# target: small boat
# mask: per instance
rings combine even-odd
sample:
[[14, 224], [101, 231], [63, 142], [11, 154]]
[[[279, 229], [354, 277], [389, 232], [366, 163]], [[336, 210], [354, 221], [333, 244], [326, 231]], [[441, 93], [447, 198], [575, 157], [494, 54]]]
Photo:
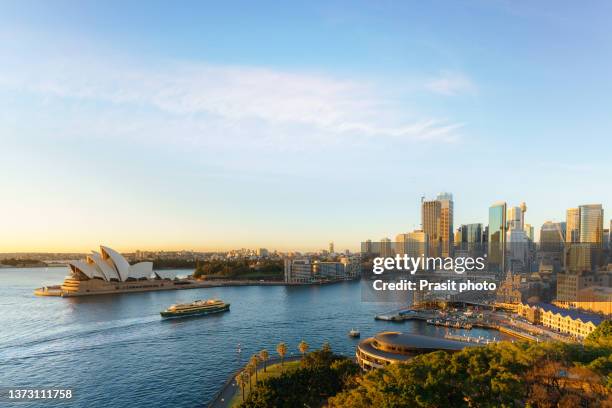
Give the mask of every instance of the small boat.
[[230, 304], [217, 299], [210, 299], [208, 300], [198, 300], [188, 304], [176, 304], [159, 313], [164, 318], [172, 318], [189, 316], [204, 315], [228, 311], [230, 307]]
[[360, 337], [360, 332], [358, 330], [352, 329], [348, 333], [350, 337], [356, 338]]

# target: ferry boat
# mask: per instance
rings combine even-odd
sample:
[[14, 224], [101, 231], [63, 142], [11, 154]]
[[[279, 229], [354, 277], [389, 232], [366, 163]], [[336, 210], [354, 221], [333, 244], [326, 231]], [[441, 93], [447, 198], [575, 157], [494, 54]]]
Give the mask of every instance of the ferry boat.
[[188, 304], [175, 304], [160, 313], [163, 318], [171, 318], [189, 316], [203, 315], [222, 312], [229, 311], [230, 304], [217, 299], [210, 299], [208, 300], [198, 300]]

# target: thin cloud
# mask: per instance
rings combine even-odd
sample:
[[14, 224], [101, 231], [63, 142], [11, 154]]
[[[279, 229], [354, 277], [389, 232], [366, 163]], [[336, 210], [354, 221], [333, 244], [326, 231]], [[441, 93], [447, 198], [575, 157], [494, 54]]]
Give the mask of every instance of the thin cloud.
[[[284, 140], [293, 144], [296, 138], [315, 134], [318, 139], [350, 141], [351, 137], [419, 141], [449, 142], [458, 139], [457, 130], [464, 125], [437, 118], [421, 117], [415, 113], [407, 113], [399, 106], [392, 106], [375, 87], [358, 82], [319, 75], [244, 66], [228, 66], [185, 63], [160, 67], [86, 60], [65, 59], [41, 64], [23, 64], [30, 68], [16, 67], [0, 75], [0, 87], [60, 99], [66, 102], [99, 102], [122, 108], [136, 107], [157, 110], [173, 120], [187, 120], [196, 128], [210, 129], [212, 122], [219, 131], [228, 130], [227, 138], [236, 137], [240, 132], [247, 133], [251, 139], [263, 134], [267, 138], [279, 132], [284, 133], [274, 143]], [[439, 92], [451, 94], [467, 87], [467, 83], [446, 78], [426, 85]], [[197, 138], [197, 134], [188, 136], [192, 139]], [[286, 136], [291, 133], [295, 138]]]
[[437, 77], [429, 81], [425, 84], [425, 88], [432, 92], [447, 96], [454, 96], [459, 94], [474, 93], [476, 89], [476, 87], [472, 81], [463, 74], [450, 72], [443, 72]]

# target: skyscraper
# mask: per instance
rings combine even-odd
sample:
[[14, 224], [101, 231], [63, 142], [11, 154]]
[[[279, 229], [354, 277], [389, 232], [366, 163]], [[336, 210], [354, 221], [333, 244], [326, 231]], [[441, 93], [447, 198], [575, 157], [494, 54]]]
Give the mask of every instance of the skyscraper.
[[453, 229], [454, 231], [453, 220], [453, 214], [454, 208], [453, 198], [451, 193], [439, 193], [436, 200], [441, 203], [440, 222], [440, 232], [442, 256], [447, 257], [452, 255], [452, 250], [454, 238]]
[[505, 251], [506, 229], [506, 217], [507, 211], [505, 202], [496, 202], [489, 209], [488, 241], [489, 265], [491, 270], [502, 273], [505, 272]]
[[426, 201], [422, 201], [422, 228], [424, 233], [428, 235], [429, 244], [428, 246], [431, 256], [442, 256], [446, 257], [452, 255], [452, 247], [454, 239], [453, 226], [453, 204], [452, 194], [448, 193], [439, 193], [436, 200]]
[[534, 228], [531, 224], [525, 223], [524, 226], [524, 230], [528, 237], [530, 241], [534, 242]]
[[396, 254], [405, 255], [416, 258], [423, 256], [424, 257], [428, 257], [427, 245], [428, 239], [427, 235], [422, 231], [416, 230], [412, 232], [404, 234], [398, 234], [396, 237], [395, 248], [396, 246]]
[[508, 207], [507, 216], [507, 229], [511, 230], [518, 229], [523, 229], [523, 212], [520, 206], [514, 206], [509, 208]]
[[575, 243], [580, 242], [580, 208], [571, 208], [566, 211], [566, 243]]
[[554, 222], [550, 221], [546, 221], [542, 226], [540, 232], [540, 243], [542, 251], [555, 252], [561, 251], [562, 245], [565, 241], [565, 228], [563, 223]]
[[391, 240], [388, 238], [382, 238], [380, 241], [380, 256], [383, 257], [392, 257], [394, 256], [394, 252], [391, 244]]
[[472, 224], [468, 224], [462, 225], [461, 229], [462, 235], [462, 242], [466, 243], [475, 244], [482, 244], [483, 230], [481, 223], [474, 223]]
[[333, 241], [329, 243], [329, 253], [332, 254], [334, 253], [334, 243]]
[[466, 224], [461, 226], [461, 244], [462, 242], [461, 248], [468, 251], [471, 256], [481, 256], [484, 250], [483, 239], [484, 232], [482, 224], [478, 223], [471, 224]]
[[601, 244], [603, 240], [603, 220], [604, 216], [603, 209], [601, 204], [592, 204], [588, 205], [583, 205], [579, 206], [580, 218], [580, 243]]
[[437, 200], [432, 200], [430, 201], [422, 201], [422, 229], [428, 238], [428, 247], [431, 256], [440, 256], [441, 242], [441, 227], [440, 223], [441, 213], [441, 203]]

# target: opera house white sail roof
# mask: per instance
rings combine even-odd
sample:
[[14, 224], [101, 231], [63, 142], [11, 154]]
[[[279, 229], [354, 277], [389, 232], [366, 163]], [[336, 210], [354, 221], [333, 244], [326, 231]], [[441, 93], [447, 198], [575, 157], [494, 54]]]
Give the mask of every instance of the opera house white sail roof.
[[122, 282], [131, 279], [153, 278], [153, 262], [142, 262], [132, 265], [118, 252], [106, 246], [100, 246], [100, 252], [93, 251], [84, 261], [73, 261], [69, 262], [69, 266], [73, 275], [83, 275], [80, 277], [91, 279], [100, 279], [106, 281], [118, 281]]

